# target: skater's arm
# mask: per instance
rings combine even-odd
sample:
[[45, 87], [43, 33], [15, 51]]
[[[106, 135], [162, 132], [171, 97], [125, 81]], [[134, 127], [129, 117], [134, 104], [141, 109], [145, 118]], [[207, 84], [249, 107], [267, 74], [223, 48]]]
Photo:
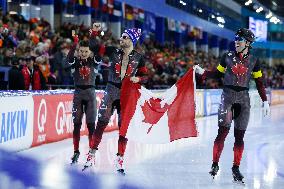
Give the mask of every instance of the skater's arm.
[[257, 60], [252, 74], [254, 79], [255, 79], [256, 85], [256, 87], [261, 98], [263, 102], [266, 101], [267, 101], [266, 91], [263, 81], [263, 75], [261, 69], [260, 70], [260, 65], [259, 60]]
[[96, 60], [101, 60], [101, 57], [106, 56], [110, 57], [112, 54], [117, 48], [113, 46], [106, 46], [105, 44], [101, 43], [100, 44], [97, 38], [97, 37], [101, 37], [100, 36], [99, 34], [98, 36], [96, 32], [92, 34], [90, 38], [90, 48], [94, 54], [96, 58]]
[[145, 60], [143, 56], [140, 60], [137, 70], [136, 77], [140, 78], [139, 79], [139, 83], [143, 84], [147, 83], [148, 79], [148, 70], [145, 64]]
[[91, 51], [92, 51], [94, 55], [94, 59], [93, 59], [95, 64], [99, 64], [100, 63], [102, 59], [101, 57], [103, 56], [105, 48], [103, 44], [100, 44], [101, 39], [99, 38], [103, 37], [101, 35], [101, 24], [99, 23], [94, 23], [93, 26], [93, 28], [89, 30], [90, 37], [89, 40], [89, 47]]
[[224, 54], [221, 58], [220, 64], [217, 66], [216, 70], [212, 70], [212, 71], [205, 70], [204, 74], [203, 75], [204, 78], [209, 78], [218, 79], [222, 77], [223, 77], [226, 69], [226, 54]]
[[76, 60], [75, 56], [74, 56], [77, 45], [79, 41], [78, 35], [75, 35], [75, 31], [72, 31], [72, 34], [74, 42], [72, 46], [71, 47], [70, 51], [68, 52], [67, 59], [68, 63], [71, 65], [75, 64]]
[[101, 62], [101, 60], [103, 56], [107, 56], [110, 57], [116, 48], [112, 46], [106, 46], [103, 41], [101, 33], [102, 31], [101, 27], [101, 23], [94, 23], [93, 26], [93, 28], [89, 30], [90, 36], [89, 45], [91, 50], [94, 54], [94, 55], [96, 62]]

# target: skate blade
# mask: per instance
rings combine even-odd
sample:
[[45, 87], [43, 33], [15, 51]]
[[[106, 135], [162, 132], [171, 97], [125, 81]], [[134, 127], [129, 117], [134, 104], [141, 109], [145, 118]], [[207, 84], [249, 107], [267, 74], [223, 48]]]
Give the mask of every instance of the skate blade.
[[232, 179], [233, 183], [243, 186], [245, 186], [245, 182], [242, 180], [243, 181], [238, 181], [234, 179], [233, 180]]
[[215, 175], [210, 172], [209, 173], [210, 175], [214, 180], [216, 176], [217, 178], [217, 174]]
[[79, 163], [77, 162], [71, 162], [70, 164], [71, 166], [76, 165]]
[[121, 175], [125, 176], [126, 175], [124, 171], [124, 169], [120, 169], [116, 171]]
[[84, 166], [82, 170], [83, 171], [90, 169], [92, 166], [93, 165], [89, 166]]

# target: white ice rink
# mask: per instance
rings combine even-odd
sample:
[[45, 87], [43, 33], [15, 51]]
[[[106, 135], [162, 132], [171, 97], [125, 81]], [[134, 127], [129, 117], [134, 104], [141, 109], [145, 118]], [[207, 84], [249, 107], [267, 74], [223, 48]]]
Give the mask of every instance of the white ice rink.
[[[234, 138], [232, 129], [225, 142], [225, 146], [220, 161], [220, 172], [216, 179], [212, 180], [208, 173], [211, 166], [212, 152], [213, 143], [217, 133], [217, 116], [198, 118], [197, 121], [199, 136], [196, 138], [183, 139], [169, 144], [160, 145], [140, 144], [129, 141], [129, 145], [127, 146], [125, 162], [126, 166], [126, 177], [119, 177], [116, 173], [113, 166], [113, 159], [117, 150], [117, 132], [105, 134], [97, 155], [97, 164], [91, 172], [85, 174], [97, 174], [102, 175], [106, 179], [105, 188], [111, 188], [111, 185], [118, 179], [122, 179], [136, 183], [141, 187], [160, 188], [169, 188], [173, 189], [182, 188], [186, 188], [201, 189], [205, 188], [220, 189], [242, 188], [265, 189], [284, 189], [284, 105], [281, 106], [275, 106], [271, 108], [271, 116], [263, 119], [261, 109], [252, 109], [249, 125], [245, 137], [245, 149], [240, 169], [245, 178], [246, 186], [242, 186], [232, 183], [232, 179], [231, 170], [233, 158], [233, 148]], [[53, 165], [55, 174], [58, 166], [65, 166], [69, 167], [70, 159], [73, 153], [73, 148], [72, 139], [62, 141], [19, 152], [19, 154], [35, 158], [47, 164]], [[82, 137], [80, 148], [81, 153], [79, 165], [73, 169], [80, 171], [83, 165], [88, 148], [87, 137]]]

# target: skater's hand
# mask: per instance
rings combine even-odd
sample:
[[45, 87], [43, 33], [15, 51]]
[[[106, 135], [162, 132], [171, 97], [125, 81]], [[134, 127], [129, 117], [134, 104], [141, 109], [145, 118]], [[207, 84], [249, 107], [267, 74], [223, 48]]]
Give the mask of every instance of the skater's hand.
[[140, 78], [138, 77], [131, 77], [130, 80], [131, 81], [134, 83], [138, 83], [140, 80]]
[[268, 101], [264, 101], [263, 104], [263, 113], [264, 117], [271, 115], [270, 114], [270, 109]]
[[203, 73], [206, 71], [198, 65], [195, 65], [194, 68], [195, 68], [195, 72], [198, 74], [203, 75]]

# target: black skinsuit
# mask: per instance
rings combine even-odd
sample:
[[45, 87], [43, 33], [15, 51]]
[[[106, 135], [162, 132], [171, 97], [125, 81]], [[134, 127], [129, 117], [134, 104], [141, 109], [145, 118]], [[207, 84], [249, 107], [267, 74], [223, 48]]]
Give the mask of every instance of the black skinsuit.
[[71, 70], [74, 78], [75, 88], [74, 96], [73, 101], [73, 107], [72, 112], [74, 127], [73, 135], [74, 151], [78, 151], [79, 149], [80, 134], [80, 130], [82, 123], [82, 119], [84, 112], [86, 116], [86, 121], [89, 133], [89, 145], [91, 149], [93, 147], [92, 136], [94, 132], [95, 127], [95, 123], [97, 111], [96, 95], [95, 88], [95, 82], [96, 76], [98, 72], [97, 69], [100, 58], [98, 56], [90, 57], [85, 60], [81, 60], [80, 58], [74, 57], [76, 46], [73, 46], [69, 52], [67, 58], [68, 62], [71, 66]]
[[[106, 55], [108, 55], [110, 59], [111, 64], [109, 68], [108, 82], [105, 90], [105, 94], [103, 98], [101, 106], [99, 110], [98, 116], [98, 120], [96, 128], [94, 134], [94, 148], [97, 149], [102, 137], [103, 132], [109, 122], [110, 118], [113, 112], [116, 107], [118, 114], [118, 126], [120, 127], [121, 120], [120, 117], [120, 90], [123, 78], [121, 78], [120, 69], [122, 63], [123, 55], [123, 50], [113, 47], [106, 47]], [[146, 74], [147, 70], [145, 64], [143, 56], [134, 50], [129, 54], [129, 61], [127, 67], [126, 72], [124, 77], [130, 77], [135, 76], [140, 78], [142, 83], [146, 81]], [[127, 140], [125, 137], [120, 136], [118, 142], [119, 154], [123, 155], [126, 146]]]

